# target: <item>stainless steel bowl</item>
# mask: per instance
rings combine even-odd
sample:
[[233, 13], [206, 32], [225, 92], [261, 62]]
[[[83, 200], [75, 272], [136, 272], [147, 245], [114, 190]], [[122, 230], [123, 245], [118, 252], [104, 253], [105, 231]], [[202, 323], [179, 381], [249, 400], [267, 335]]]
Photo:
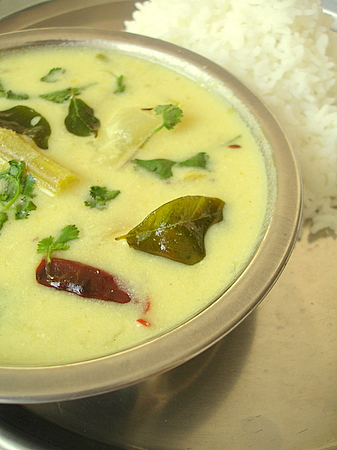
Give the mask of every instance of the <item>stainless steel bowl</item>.
[[269, 208], [260, 242], [246, 268], [227, 290], [211, 304], [193, 317], [166, 333], [137, 346], [118, 353], [91, 360], [69, 364], [41, 367], [0, 367], [0, 403], [38, 403], [73, 399], [107, 392], [137, 383], [152, 375], [171, 369], [185, 362], [208, 348], [232, 330], [261, 302], [278, 278], [292, 252], [300, 225], [302, 200], [301, 181], [296, 158], [278, 121], [258, 97], [227, 71], [199, 55], [165, 42], [128, 33], [101, 31], [89, 29], [49, 28], [4, 34], [0, 36], [0, 52], [16, 48], [40, 45], [74, 45], [106, 48], [158, 62], [186, 75], [222, 96], [233, 105], [249, 125], [260, 145], [269, 175]]

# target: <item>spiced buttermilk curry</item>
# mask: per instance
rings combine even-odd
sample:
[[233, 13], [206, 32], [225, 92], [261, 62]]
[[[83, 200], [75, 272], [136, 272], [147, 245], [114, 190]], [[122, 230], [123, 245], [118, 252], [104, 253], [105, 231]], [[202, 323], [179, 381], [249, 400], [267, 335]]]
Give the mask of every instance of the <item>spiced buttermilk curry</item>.
[[267, 198], [267, 178], [264, 158], [249, 128], [231, 106], [204, 87], [166, 67], [133, 56], [92, 48], [62, 46], [7, 52], [0, 55], [0, 238], [1, 260], [0, 285], [0, 365], [47, 365], [81, 361], [127, 349], [164, 332], [183, 322], [204, 308], [220, 295], [246, 265], [259, 239], [266, 212]]

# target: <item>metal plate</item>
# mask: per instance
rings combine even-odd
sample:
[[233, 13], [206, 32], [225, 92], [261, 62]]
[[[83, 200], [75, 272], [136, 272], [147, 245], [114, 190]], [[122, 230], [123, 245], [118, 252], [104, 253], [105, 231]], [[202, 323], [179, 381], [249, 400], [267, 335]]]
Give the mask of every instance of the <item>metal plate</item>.
[[322, 7], [325, 12], [329, 14], [333, 17], [334, 21], [331, 27], [332, 30], [336, 32], [337, 32], [337, 0], [321, 0]]
[[[337, 449], [337, 296], [336, 291], [337, 243], [335, 234], [325, 232], [313, 237], [306, 229], [280, 279], [264, 301], [242, 324], [216, 345], [193, 360], [165, 374], [150, 378], [141, 384], [105, 395], [75, 401], [32, 406], [0, 405], [0, 446], [1, 450], [18, 449], [70, 449], [97, 450], [129, 448], [164, 450], [203, 449], [304, 450]], [[120, 30], [124, 20], [129, 18], [133, 9], [132, 2], [119, 2], [54, 0], [0, 20], [1, 32], [32, 27], [75, 25]], [[64, 11], [71, 3], [73, 10]]]

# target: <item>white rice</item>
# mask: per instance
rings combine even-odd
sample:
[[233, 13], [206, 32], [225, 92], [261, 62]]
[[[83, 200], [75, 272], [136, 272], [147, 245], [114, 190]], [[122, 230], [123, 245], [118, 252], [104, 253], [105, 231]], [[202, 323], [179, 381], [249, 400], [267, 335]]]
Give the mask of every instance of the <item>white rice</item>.
[[337, 34], [329, 29], [333, 19], [323, 13], [319, 0], [207, 0], [153, 0], [137, 4], [132, 21], [124, 22], [126, 31], [162, 39], [189, 49], [206, 57], [222, 66], [235, 75], [262, 98], [279, 119], [287, 133], [298, 155], [304, 184], [304, 219], [311, 219], [311, 233], [327, 228], [337, 231], [337, 106], [336, 99], [337, 55], [331, 52], [337, 49]]

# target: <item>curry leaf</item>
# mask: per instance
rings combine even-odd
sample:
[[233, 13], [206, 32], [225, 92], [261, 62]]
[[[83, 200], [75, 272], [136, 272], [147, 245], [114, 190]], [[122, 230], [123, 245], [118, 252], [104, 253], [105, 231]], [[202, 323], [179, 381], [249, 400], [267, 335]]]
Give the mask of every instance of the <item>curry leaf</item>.
[[223, 208], [225, 204], [221, 199], [201, 196], [184, 196], [176, 199], [161, 206], [152, 212], [137, 226], [125, 235], [117, 237], [116, 239], [126, 239], [130, 247], [155, 255], [160, 256], [182, 263], [189, 265], [193, 265], [199, 262], [205, 257], [206, 253], [204, 239], [206, 233], [210, 226], [223, 220]]
[[33, 109], [23, 105], [19, 105], [4, 111], [0, 111], [0, 127], [7, 129], [10, 129], [20, 134], [28, 136], [33, 139], [36, 145], [42, 149], [48, 149], [48, 142], [51, 132], [50, 126], [47, 120], [40, 114]]
[[65, 124], [68, 131], [73, 134], [79, 136], [86, 136], [93, 135], [97, 136], [100, 125], [99, 119], [95, 117], [93, 109], [89, 106], [82, 100], [72, 95], [69, 107], [68, 114], [65, 120]]
[[163, 179], [170, 178], [173, 174], [171, 168], [176, 164], [175, 161], [173, 161], [166, 159], [158, 159], [146, 160], [137, 159], [133, 160], [133, 162], [142, 167], [148, 170], [148, 171], [156, 173], [159, 177]]

